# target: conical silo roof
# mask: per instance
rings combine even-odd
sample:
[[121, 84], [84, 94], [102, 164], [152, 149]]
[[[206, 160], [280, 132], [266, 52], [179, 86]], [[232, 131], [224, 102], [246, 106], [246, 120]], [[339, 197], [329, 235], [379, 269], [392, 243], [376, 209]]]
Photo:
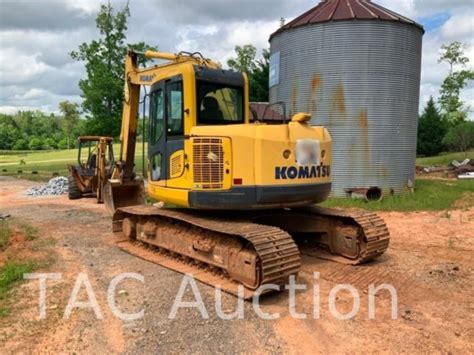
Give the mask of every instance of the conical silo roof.
[[417, 26], [423, 30], [423, 26], [408, 18], [396, 13], [369, 0], [325, 0], [280, 28], [269, 37], [271, 38], [276, 34], [289, 29], [311, 24], [333, 21], [361, 20], [390, 21], [405, 23]]

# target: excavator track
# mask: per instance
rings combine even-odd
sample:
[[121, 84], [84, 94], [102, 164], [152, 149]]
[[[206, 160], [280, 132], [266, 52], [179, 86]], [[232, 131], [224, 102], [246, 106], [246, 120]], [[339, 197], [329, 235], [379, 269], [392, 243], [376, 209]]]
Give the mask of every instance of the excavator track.
[[[388, 249], [390, 241], [390, 234], [385, 222], [376, 214], [372, 212], [331, 209], [319, 207], [310, 207], [306, 209], [307, 213], [317, 215], [328, 219], [329, 223], [332, 221], [344, 221], [346, 225], [350, 224], [357, 227], [356, 242], [358, 246], [358, 252], [356, 257], [351, 258], [331, 253], [331, 250], [318, 249], [311, 252], [310, 255], [334, 261], [341, 263], [355, 265], [367, 262], [380, 256]], [[345, 234], [340, 232], [341, 227], [334, 223], [336, 229], [333, 233], [333, 237], [338, 234], [342, 234], [343, 239]]]
[[[114, 232], [122, 232], [126, 238], [117, 244], [121, 249], [134, 255], [184, 274], [191, 274], [200, 281], [223, 290], [234, 295], [239, 295], [239, 285], [244, 284], [243, 298], [250, 299], [260, 286], [270, 284], [282, 287], [291, 275], [297, 275], [301, 265], [300, 254], [327, 259], [341, 263], [354, 265], [366, 262], [383, 254], [388, 248], [390, 238], [386, 223], [374, 213], [368, 212], [337, 210], [315, 207], [286, 210], [255, 212], [233, 212], [230, 219], [228, 213], [215, 213], [177, 209], [163, 209], [148, 205], [141, 205], [117, 210], [113, 218]], [[167, 240], [179, 240], [179, 245], [168, 244]], [[170, 236], [157, 241], [164, 232]], [[229, 250], [220, 256], [215, 254], [224, 249]], [[236, 262], [228, 262], [233, 256]], [[138, 228], [130, 224], [143, 226]], [[164, 226], [164, 230], [160, 231], [160, 226]], [[250, 273], [256, 275], [249, 278]]]
[[[237, 239], [245, 242], [246, 246], [256, 254], [255, 272], [256, 276], [254, 282], [249, 284], [248, 280], [231, 277], [233, 270], [226, 269], [225, 263], [214, 263], [211, 257], [208, 262], [204, 259], [195, 260], [190, 253], [180, 252], [175, 248], [170, 248], [163, 252], [163, 246], [154, 244], [142, 239], [138, 242], [128, 240], [119, 242], [118, 246], [123, 250], [140, 257], [185, 274], [191, 274], [200, 281], [213, 286], [217, 286], [231, 294], [238, 295], [240, 283], [245, 286], [243, 297], [247, 299], [251, 298], [261, 285], [269, 284], [283, 286], [288, 283], [288, 278], [292, 275], [296, 276], [300, 268], [300, 254], [297, 246], [290, 235], [277, 227], [256, 224], [243, 218], [228, 219], [204, 217], [189, 211], [166, 209], [161, 209], [149, 206], [137, 206], [120, 209], [114, 214], [114, 232], [124, 232], [130, 236], [130, 232], [124, 231], [124, 220], [136, 218], [138, 223], [145, 225], [151, 221], [158, 224], [171, 222], [173, 226], [173, 236], [185, 234], [188, 230], [196, 235], [202, 232], [212, 233], [209, 244], [213, 243], [212, 238], [218, 235], [222, 240]], [[205, 252], [212, 253], [212, 248], [206, 249], [206, 240], [194, 239], [191, 244], [193, 249], [196, 245]], [[160, 255], [151, 249], [145, 250], [140, 244], [148, 246], [152, 248], [158, 246], [161, 251]], [[231, 254], [235, 254], [239, 250], [231, 250]], [[236, 269], [246, 265], [235, 265]], [[258, 293], [266, 293], [271, 289], [263, 291]], [[125, 223], [125, 230], [129, 228]], [[215, 249], [223, 247], [218, 245]]]

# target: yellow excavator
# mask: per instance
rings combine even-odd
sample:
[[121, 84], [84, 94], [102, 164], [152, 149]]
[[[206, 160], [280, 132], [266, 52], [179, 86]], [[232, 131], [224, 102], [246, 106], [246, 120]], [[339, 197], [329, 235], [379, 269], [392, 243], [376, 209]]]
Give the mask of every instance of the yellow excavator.
[[[244, 285], [244, 298], [250, 298], [261, 285], [285, 285], [290, 275], [298, 274], [301, 266], [301, 254], [320, 257], [350, 264], [358, 264], [382, 255], [389, 246], [389, 233], [383, 220], [373, 213], [341, 211], [314, 206], [328, 199], [331, 188], [331, 136], [324, 127], [309, 125], [311, 115], [299, 112], [287, 120], [285, 109], [281, 109], [281, 121], [258, 120], [251, 123], [249, 116], [249, 86], [246, 74], [222, 69], [220, 65], [198, 53], [183, 52], [175, 54], [148, 51], [144, 53], [129, 51], [125, 61], [125, 90], [121, 134], [121, 150], [111, 177], [104, 189], [105, 206], [113, 213], [113, 229], [124, 236], [119, 246], [130, 253], [183, 273], [192, 273], [195, 278], [236, 295], [240, 285]], [[141, 86], [150, 86], [147, 195], [160, 203], [146, 204], [144, 182], [134, 175], [134, 159]], [[138, 64], [139, 55], [149, 59], [160, 59], [166, 62], [141, 69]]]

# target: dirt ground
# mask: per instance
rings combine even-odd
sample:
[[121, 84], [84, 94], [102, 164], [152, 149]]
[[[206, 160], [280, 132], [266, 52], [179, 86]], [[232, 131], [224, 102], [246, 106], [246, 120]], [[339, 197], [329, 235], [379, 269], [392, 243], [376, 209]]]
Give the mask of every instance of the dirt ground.
[[[115, 246], [109, 217], [101, 205], [96, 205], [93, 198], [70, 202], [66, 196], [41, 198], [26, 197], [23, 192], [35, 183], [0, 176], [0, 213], [9, 213], [14, 219], [21, 219], [38, 228], [42, 238], [54, 238], [54, 263], [42, 272], [62, 273], [62, 280], [47, 282], [47, 318], [40, 321], [38, 310], [38, 281], [25, 281], [19, 285], [12, 314], [0, 320], [0, 341], [3, 353], [33, 352], [38, 353], [137, 353], [153, 352], [182, 353], [234, 352], [309, 353], [373, 353], [377, 352], [404, 353], [474, 353], [474, 274], [474, 206], [451, 211], [408, 213], [380, 213], [391, 231], [391, 244], [387, 253], [374, 262], [356, 268], [305, 256], [303, 269], [299, 276], [299, 282], [307, 285], [307, 290], [297, 292], [296, 310], [307, 315], [306, 319], [294, 319], [289, 313], [288, 294], [284, 292], [264, 297], [261, 310], [268, 313], [280, 313], [279, 320], [261, 320], [247, 301], [244, 306], [245, 319], [223, 320], [216, 315], [213, 288], [197, 283], [210, 319], [203, 319], [196, 308], [180, 309], [175, 319], [167, 318], [183, 278], [182, 275], [124, 253]], [[331, 290], [339, 283], [348, 283], [356, 287], [361, 296], [360, 311], [349, 320], [337, 320], [330, 311], [328, 299]], [[74, 309], [69, 319], [62, 318], [76, 279], [80, 272], [87, 274], [103, 315], [103, 320], [97, 320], [92, 309]], [[144, 283], [132, 280], [121, 282], [117, 289], [117, 306], [124, 312], [133, 313], [143, 309], [146, 315], [140, 320], [122, 321], [113, 315], [107, 303], [107, 288], [113, 277], [124, 272], [140, 273], [145, 279]], [[368, 284], [389, 283], [395, 287], [398, 298], [397, 319], [391, 319], [389, 293], [383, 290], [376, 298], [375, 319], [368, 319]], [[336, 298], [339, 312], [350, 312], [353, 299], [347, 291], [341, 291]], [[229, 313], [236, 308], [236, 298], [223, 294], [222, 309]], [[315, 286], [319, 286], [320, 314], [318, 319], [313, 315]], [[188, 286], [184, 300], [194, 301], [193, 294]], [[87, 300], [83, 288], [80, 299]], [[314, 270], [320, 273], [318, 280], [313, 275]]]

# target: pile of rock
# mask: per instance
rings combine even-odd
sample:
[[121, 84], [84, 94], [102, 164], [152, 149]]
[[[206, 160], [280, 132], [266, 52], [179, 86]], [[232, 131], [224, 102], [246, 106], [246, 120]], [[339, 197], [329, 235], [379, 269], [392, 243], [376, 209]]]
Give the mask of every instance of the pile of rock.
[[26, 191], [26, 195], [36, 197], [40, 196], [57, 195], [61, 195], [67, 193], [68, 189], [68, 181], [66, 177], [59, 176], [51, 179], [46, 185], [35, 187], [33, 187]]

